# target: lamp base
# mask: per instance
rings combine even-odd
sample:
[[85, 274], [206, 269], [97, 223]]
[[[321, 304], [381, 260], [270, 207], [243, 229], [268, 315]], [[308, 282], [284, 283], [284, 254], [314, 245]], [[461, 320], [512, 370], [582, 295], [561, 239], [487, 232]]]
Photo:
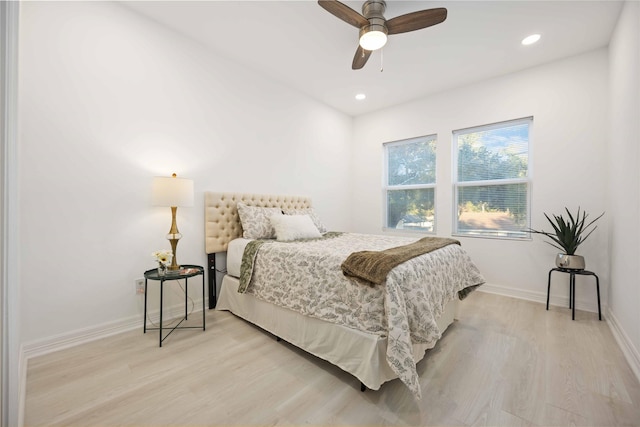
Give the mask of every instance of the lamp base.
[[178, 241], [182, 236], [179, 232], [177, 227], [176, 220], [177, 207], [171, 207], [172, 216], [172, 220], [171, 227], [167, 235], [167, 239], [169, 240], [172, 251], [172, 260], [170, 266], [168, 267], [168, 271], [177, 271], [181, 268], [177, 263], [177, 259], [176, 254]]

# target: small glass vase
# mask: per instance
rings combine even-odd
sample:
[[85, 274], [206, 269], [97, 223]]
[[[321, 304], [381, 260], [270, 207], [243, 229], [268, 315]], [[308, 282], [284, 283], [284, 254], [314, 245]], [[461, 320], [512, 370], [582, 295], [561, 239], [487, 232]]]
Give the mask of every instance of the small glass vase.
[[165, 265], [161, 264], [160, 263], [157, 269], [158, 275], [159, 276], [165, 276], [167, 271], [167, 267]]

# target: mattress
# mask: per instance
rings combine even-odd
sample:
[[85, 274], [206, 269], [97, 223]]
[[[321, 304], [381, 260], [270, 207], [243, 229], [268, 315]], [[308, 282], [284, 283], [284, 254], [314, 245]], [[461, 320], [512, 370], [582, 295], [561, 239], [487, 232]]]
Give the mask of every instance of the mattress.
[[226, 264], [227, 262], [227, 274], [234, 277], [240, 277], [240, 272], [242, 259], [244, 251], [246, 246], [252, 239], [237, 238], [229, 242], [228, 246]]

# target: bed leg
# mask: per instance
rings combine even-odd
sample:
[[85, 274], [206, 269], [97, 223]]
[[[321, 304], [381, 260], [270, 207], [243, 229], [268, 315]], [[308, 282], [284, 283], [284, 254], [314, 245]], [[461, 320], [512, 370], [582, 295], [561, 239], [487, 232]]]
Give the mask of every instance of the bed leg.
[[360, 385], [361, 392], [365, 392], [367, 388], [364, 384], [364, 383], [361, 382], [361, 387]]
[[212, 254], [208, 254], [208, 285], [209, 305], [209, 309], [215, 308], [217, 300], [216, 268], [215, 253], [210, 253]]

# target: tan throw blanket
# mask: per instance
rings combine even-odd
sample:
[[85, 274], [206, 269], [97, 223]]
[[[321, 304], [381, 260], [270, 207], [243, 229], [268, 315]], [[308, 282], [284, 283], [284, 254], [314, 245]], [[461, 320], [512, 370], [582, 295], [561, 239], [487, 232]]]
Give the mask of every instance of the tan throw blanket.
[[413, 243], [380, 251], [361, 251], [350, 254], [346, 260], [342, 263], [341, 268], [345, 276], [352, 277], [363, 280], [372, 284], [381, 284], [385, 281], [388, 274], [393, 268], [413, 258], [433, 251], [452, 244], [456, 244], [460, 245], [460, 241], [451, 238], [431, 237], [425, 237]]

